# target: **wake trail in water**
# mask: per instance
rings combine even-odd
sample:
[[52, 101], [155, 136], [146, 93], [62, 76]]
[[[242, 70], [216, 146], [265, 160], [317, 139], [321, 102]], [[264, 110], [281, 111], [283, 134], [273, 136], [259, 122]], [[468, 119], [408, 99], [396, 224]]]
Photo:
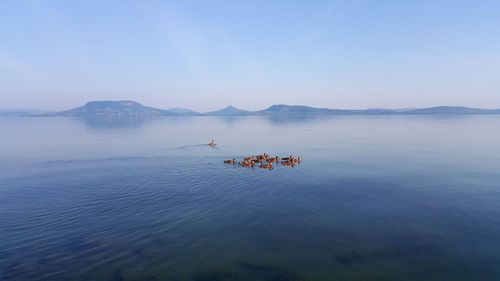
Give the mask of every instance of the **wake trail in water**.
[[188, 145], [175, 147], [162, 149], [157, 149], [157, 151], [164, 151], [179, 150], [192, 148], [199, 147], [207, 146], [211, 148], [212, 149], [220, 149], [216, 146], [210, 147], [209, 145], [205, 144], [195, 144], [191, 145]]
[[167, 150], [175, 150], [184, 149], [196, 147], [209, 146], [206, 144], [195, 144], [193, 145], [188, 145], [176, 147], [174, 147]]

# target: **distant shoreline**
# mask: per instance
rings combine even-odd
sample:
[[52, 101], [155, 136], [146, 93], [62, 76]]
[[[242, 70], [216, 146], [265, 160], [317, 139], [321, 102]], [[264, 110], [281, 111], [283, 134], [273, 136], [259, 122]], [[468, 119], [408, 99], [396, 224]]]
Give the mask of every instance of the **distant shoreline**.
[[305, 117], [309, 116], [362, 115], [472, 115], [500, 115], [500, 109], [484, 109], [459, 106], [440, 106], [424, 108], [404, 109], [341, 109], [319, 108], [300, 105], [273, 105], [263, 110], [251, 111], [239, 109], [232, 106], [228, 106], [220, 110], [202, 113], [193, 111], [189, 109], [162, 109], [146, 106], [134, 101], [122, 100], [124, 101], [91, 101], [82, 106], [72, 109], [64, 111], [43, 113], [43, 114], [26, 111], [0, 111], [0, 117], [40, 117], [63, 116], [100, 117], [137, 117], [160, 116], [280, 116], [298, 116]]

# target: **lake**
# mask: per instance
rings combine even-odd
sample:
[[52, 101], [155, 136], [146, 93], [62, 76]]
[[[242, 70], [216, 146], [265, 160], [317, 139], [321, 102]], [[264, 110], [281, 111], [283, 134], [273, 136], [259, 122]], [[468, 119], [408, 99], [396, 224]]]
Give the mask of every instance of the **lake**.
[[[301, 280], [472, 280], [500, 280], [500, 116], [334, 116], [317, 118], [251, 117], [74, 118], [52, 117], [0, 118], [0, 280], [191, 280], [195, 281], [240, 280], [296, 281]], [[271, 170], [224, 164], [222, 160], [263, 153], [280, 156], [297, 155], [303, 158], [302, 164], [295, 167], [278, 166]], [[214, 149], [206, 145], [213, 137], [218, 145]]]

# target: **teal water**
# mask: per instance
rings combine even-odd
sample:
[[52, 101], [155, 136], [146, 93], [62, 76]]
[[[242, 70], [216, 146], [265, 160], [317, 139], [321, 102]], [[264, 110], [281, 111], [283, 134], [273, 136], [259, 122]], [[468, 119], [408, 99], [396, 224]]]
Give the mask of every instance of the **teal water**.
[[[139, 119], [0, 118], [0, 280], [283, 280], [500, 280], [500, 116], [347, 116], [310, 119], [288, 118], [242, 117], [227, 118], [206, 117]], [[223, 164], [223, 159], [263, 153], [274, 155], [301, 155], [305, 161], [298, 167], [277, 167], [273, 170], [249, 169]], [[214, 150], [204, 144], [213, 138], [219, 144]]]

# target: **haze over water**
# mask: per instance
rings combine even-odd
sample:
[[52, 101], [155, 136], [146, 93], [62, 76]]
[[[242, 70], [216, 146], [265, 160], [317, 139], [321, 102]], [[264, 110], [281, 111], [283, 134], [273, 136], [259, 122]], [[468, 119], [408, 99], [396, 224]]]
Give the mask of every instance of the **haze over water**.
[[[323, 118], [299, 119], [256, 117], [171, 117], [146, 119], [0, 118], [0, 280], [352, 280], [500, 280], [500, 116], [335, 116]], [[301, 155], [305, 161], [295, 168], [279, 166], [272, 170], [250, 169], [224, 164], [223, 159], [238, 158], [265, 152], [274, 156]], [[213, 149], [206, 145], [213, 137], [218, 145]]]

